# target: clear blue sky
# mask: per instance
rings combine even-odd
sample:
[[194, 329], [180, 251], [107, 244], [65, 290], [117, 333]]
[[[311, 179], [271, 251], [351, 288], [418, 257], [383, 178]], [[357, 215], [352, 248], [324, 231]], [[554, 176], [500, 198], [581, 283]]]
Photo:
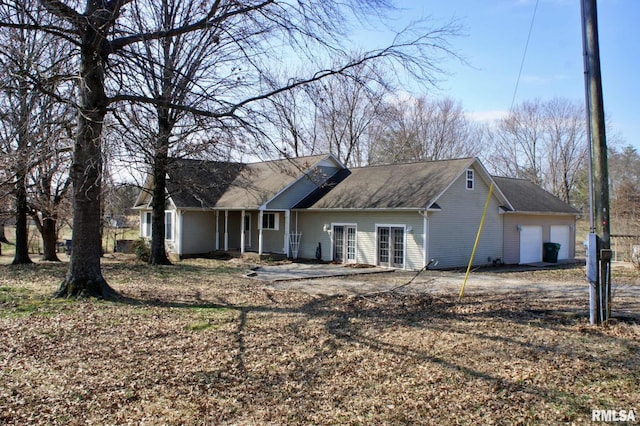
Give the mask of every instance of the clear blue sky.
[[[396, 5], [403, 10], [398, 12], [398, 26], [420, 17], [429, 17], [437, 23], [443, 23], [454, 18], [464, 25], [465, 35], [451, 40], [452, 48], [469, 61], [471, 66], [462, 65], [453, 61], [444, 67], [453, 74], [442, 81], [440, 95], [460, 100], [465, 109], [477, 116], [496, 116], [510, 108], [535, 6], [537, 0], [397, 0]], [[560, 97], [584, 102], [584, 84], [580, 5], [580, 0], [539, 0], [533, 28], [515, 101], [539, 98], [543, 100]], [[598, 11], [601, 64], [605, 110], [614, 130], [626, 145], [630, 144], [640, 151], [640, 13], [640, 0], [598, 0]]]

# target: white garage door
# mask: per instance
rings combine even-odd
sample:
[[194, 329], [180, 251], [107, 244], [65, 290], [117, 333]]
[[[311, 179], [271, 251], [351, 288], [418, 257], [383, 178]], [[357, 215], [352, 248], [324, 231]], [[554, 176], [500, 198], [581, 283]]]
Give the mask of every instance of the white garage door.
[[570, 230], [569, 226], [564, 226], [559, 225], [555, 226], [550, 226], [550, 242], [558, 243], [561, 244], [560, 249], [558, 256], [558, 259], [569, 259], [570, 235]]
[[522, 226], [520, 232], [520, 264], [542, 262], [542, 226]]

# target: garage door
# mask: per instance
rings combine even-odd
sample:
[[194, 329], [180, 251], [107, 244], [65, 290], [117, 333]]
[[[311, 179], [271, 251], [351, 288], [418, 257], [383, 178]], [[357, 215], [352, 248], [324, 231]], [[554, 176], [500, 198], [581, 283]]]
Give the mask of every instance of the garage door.
[[558, 243], [561, 244], [560, 249], [558, 256], [558, 259], [569, 259], [570, 235], [570, 230], [569, 226], [550, 226], [550, 242]]
[[542, 262], [542, 226], [522, 226], [520, 232], [520, 264]]

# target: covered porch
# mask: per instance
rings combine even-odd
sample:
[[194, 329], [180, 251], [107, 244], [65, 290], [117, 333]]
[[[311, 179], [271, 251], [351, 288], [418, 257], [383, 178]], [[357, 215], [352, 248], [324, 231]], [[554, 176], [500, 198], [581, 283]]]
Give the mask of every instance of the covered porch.
[[292, 247], [291, 241], [292, 235], [296, 233], [296, 222], [292, 223], [291, 212], [287, 210], [215, 210], [215, 235], [214, 239], [216, 251], [233, 252], [242, 256], [246, 253], [255, 253], [260, 256], [271, 253], [291, 257]]

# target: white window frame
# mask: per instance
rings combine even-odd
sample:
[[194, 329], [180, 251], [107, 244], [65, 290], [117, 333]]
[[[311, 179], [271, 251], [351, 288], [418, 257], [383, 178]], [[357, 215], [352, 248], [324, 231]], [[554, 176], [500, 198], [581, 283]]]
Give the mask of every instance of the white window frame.
[[475, 174], [473, 169], [467, 169], [466, 171], [466, 175], [465, 186], [467, 190], [474, 190], [475, 184]]
[[165, 211], [164, 223], [165, 229], [165, 241], [174, 241], [175, 235], [175, 230], [174, 211]]
[[142, 235], [145, 238], [151, 238], [152, 234], [152, 212], [146, 211], [143, 214]]
[[[263, 212], [262, 215], [262, 220], [260, 224], [261, 229], [263, 230], [278, 231], [279, 229], [279, 213], [277, 212]], [[265, 222], [266, 218], [270, 215], [272, 215], [274, 219], [273, 227], [264, 227]]]

